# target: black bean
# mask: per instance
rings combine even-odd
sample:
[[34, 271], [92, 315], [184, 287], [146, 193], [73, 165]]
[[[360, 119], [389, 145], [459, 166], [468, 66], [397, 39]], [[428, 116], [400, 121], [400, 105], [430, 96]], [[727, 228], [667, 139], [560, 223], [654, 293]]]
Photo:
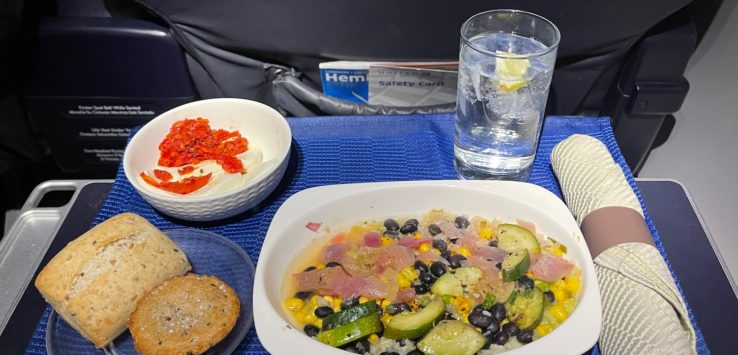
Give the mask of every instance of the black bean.
[[401, 227], [400, 232], [404, 234], [408, 234], [413, 233], [417, 231], [418, 227], [417, 223], [413, 224], [408, 221]]
[[304, 268], [304, 272], [312, 271], [313, 270], [318, 269], [314, 266], [311, 266], [307, 267], [305, 270]]
[[498, 246], [498, 242], [497, 240], [493, 240], [489, 242], [489, 246], [496, 247]]
[[533, 289], [535, 285], [533, 280], [529, 277], [525, 275], [524, 275], [517, 280], [517, 281], [523, 288], [528, 289]]
[[508, 342], [509, 338], [509, 335], [505, 332], [502, 331], [495, 333], [492, 338], [493, 343], [500, 345], [504, 345]]
[[364, 354], [370, 351], [370, 349], [371, 345], [367, 339], [363, 339], [355, 342], [350, 343], [342, 347], [342, 349], [352, 353], [360, 354]]
[[413, 218], [408, 220], [404, 223], [407, 224], [414, 224], [412, 225], [418, 226], [419, 222], [417, 219]]
[[400, 355], [399, 353], [392, 351], [387, 351], [380, 353], [380, 355]]
[[329, 315], [334, 313], [332, 307], [326, 306], [320, 306], [322, 307], [317, 307], [314, 312], [315, 316], [319, 318], [323, 318]]
[[495, 303], [490, 310], [494, 318], [500, 321], [504, 320], [506, 317], [506, 310], [504, 306], [504, 304], [500, 303]]
[[500, 329], [500, 324], [498, 320], [497, 319], [493, 319], [493, 320], [489, 326], [487, 327], [487, 331], [491, 334], [497, 333]]
[[451, 253], [449, 250], [445, 250], [441, 252], [441, 257], [442, 257], [448, 261], [450, 258], [452, 254]]
[[444, 240], [440, 239], [434, 239], [432, 243], [432, 246], [440, 251], [444, 251], [447, 250], [447, 244]]
[[415, 349], [407, 353], [407, 355], [423, 355], [425, 354], [421, 351], [417, 349]]
[[430, 224], [427, 228], [429, 233], [433, 236], [434, 236], [443, 232], [442, 231], [436, 224]]
[[425, 284], [421, 283], [417, 285], [415, 285], [413, 286], [415, 290], [416, 294], [424, 294], [428, 292], [429, 291], [429, 287]]
[[428, 266], [422, 261], [418, 260], [416, 262], [415, 260], [414, 267], [415, 269], [422, 273], [427, 273], [429, 270]]
[[329, 267], [334, 267], [341, 266], [341, 264], [337, 262], [333, 261], [329, 262], [326, 265], [327, 269]]
[[507, 323], [502, 326], [502, 331], [507, 333], [510, 337], [515, 336], [520, 332], [520, 328], [514, 323]]
[[400, 227], [397, 221], [393, 219], [386, 219], [384, 222], [384, 227], [389, 231], [398, 231]]
[[300, 291], [295, 293], [294, 297], [302, 299], [303, 301], [310, 297], [313, 293], [310, 291]]
[[450, 266], [453, 268], [458, 268], [462, 266], [461, 261], [467, 260], [465, 256], [460, 254], [453, 254], [449, 259]]
[[502, 262], [498, 263], [494, 266], [499, 270], [501, 270], [502, 263], [500, 263]]
[[530, 343], [533, 339], [533, 331], [531, 330], [526, 330], [519, 333], [518, 333], [516, 337], [519, 342], [523, 344], [525, 344]]
[[544, 292], [544, 295], [547, 299], [549, 303], [554, 303], [555, 301], [555, 296], [551, 290]]
[[477, 327], [484, 329], [488, 327], [494, 320], [491, 313], [488, 311], [484, 310], [480, 312], [473, 312], [469, 314], [468, 318], [468, 322]]
[[447, 311], [444, 313], [443, 320], [456, 320], [456, 319], [453, 315], [453, 314]]
[[423, 283], [429, 285], [435, 282], [435, 278], [432, 274], [428, 273], [420, 273], [419, 277], [417, 278]]
[[432, 263], [430, 267], [430, 271], [434, 276], [439, 277], [446, 273], [447, 272], [447, 268], [445, 264], [440, 261], [436, 261]]
[[319, 332], [320, 330], [317, 326], [310, 324], [306, 325], [305, 325], [303, 329], [304, 333], [309, 336], [312, 337], [316, 336]]
[[471, 312], [473, 313], [476, 312], [481, 312], [485, 310], [483, 306], [483, 304], [479, 304], [473, 308]]
[[449, 240], [450, 242], [455, 244], [458, 240], [460, 238], [449, 238]]
[[345, 297], [341, 303], [341, 309], [344, 309], [352, 307], [359, 304], [359, 298], [357, 297], [347, 297], [346, 299]]
[[467, 218], [462, 216], [459, 216], [455, 218], [455, 224], [458, 229], [462, 230], [466, 229], [469, 225], [469, 222]]
[[395, 303], [388, 305], [386, 308], [387, 313], [391, 315], [399, 314], [399, 313], [412, 311], [412, 309], [409, 304], [405, 303]]
[[399, 236], [399, 232], [397, 231], [385, 231], [384, 234], [384, 236], [391, 238], [397, 238]]

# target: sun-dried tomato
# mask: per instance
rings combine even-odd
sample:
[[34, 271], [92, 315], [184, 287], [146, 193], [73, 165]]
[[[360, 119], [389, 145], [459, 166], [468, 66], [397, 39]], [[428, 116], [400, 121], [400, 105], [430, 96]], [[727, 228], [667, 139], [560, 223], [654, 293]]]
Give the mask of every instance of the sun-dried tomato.
[[155, 169], [153, 171], [155, 177], [158, 178], [158, 179], [166, 182], [171, 180], [174, 177], [168, 172], [163, 170]]
[[140, 175], [145, 182], [160, 189], [174, 193], [181, 194], [188, 194], [201, 188], [209, 182], [212, 173], [201, 176], [194, 176], [185, 178], [179, 181], [171, 182], [164, 181], [160, 183], [144, 172], [141, 172]]
[[[248, 141], [238, 131], [212, 130], [207, 119], [199, 117], [195, 119], [185, 119], [174, 123], [166, 137], [159, 145], [160, 155], [158, 162], [159, 166], [170, 167], [184, 167], [177, 170], [180, 175], [192, 173], [195, 169], [191, 164], [197, 164], [206, 160], [214, 160], [228, 173], [245, 173], [243, 162], [235, 156], [248, 150]], [[179, 194], [188, 194], [201, 188], [209, 182], [212, 173], [200, 176], [192, 176], [176, 181], [170, 181], [173, 177], [168, 171], [156, 169], [153, 172], [158, 181], [144, 172], [139, 173], [143, 180], [147, 183], [163, 190]]]
[[192, 166], [186, 166], [177, 170], [180, 175], [185, 175], [193, 172], [196, 169]]
[[222, 129], [212, 130], [207, 119], [199, 117], [195, 119], [185, 119], [174, 123], [166, 137], [159, 146], [161, 155], [158, 162], [159, 166], [174, 167], [199, 163], [205, 160], [214, 160], [220, 164], [227, 173], [246, 173], [242, 162], [234, 156], [248, 150], [248, 141], [237, 131], [227, 131]]

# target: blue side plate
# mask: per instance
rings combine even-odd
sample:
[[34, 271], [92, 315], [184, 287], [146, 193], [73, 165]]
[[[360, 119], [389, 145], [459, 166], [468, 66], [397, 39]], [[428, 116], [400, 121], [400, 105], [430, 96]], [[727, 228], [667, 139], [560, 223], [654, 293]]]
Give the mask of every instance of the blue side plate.
[[[252, 303], [252, 295], [255, 267], [249, 257], [243, 249], [230, 240], [218, 234], [201, 230], [187, 228], [185, 229], [173, 229], [164, 231], [183, 251], [187, 256], [192, 266], [192, 273], [216, 276], [234, 289], [240, 300], [240, 315], [234, 328], [225, 339], [208, 351], [208, 354], [230, 354], [235, 350], [247, 333], [253, 322]], [[128, 331], [119, 336], [109, 345], [102, 349], [97, 349], [72, 328], [60, 317], [53, 310], [48, 322], [46, 337], [46, 347], [48, 354], [137, 354], [133, 345], [133, 339]]]

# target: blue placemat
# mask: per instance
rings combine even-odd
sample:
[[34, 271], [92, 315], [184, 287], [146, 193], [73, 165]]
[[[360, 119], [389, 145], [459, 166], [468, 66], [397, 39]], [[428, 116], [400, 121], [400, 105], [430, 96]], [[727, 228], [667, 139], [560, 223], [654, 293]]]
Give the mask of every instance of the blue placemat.
[[[138, 213], [162, 229], [186, 226], [210, 230], [231, 239], [245, 249], [255, 264], [271, 219], [281, 204], [294, 193], [310, 187], [344, 183], [410, 180], [456, 179], [453, 167], [453, 115], [410, 115], [412, 116], [328, 117], [294, 118], [289, 120], [293, 135], [293, 148], [289, 168], [281, 185], [268, 199], [249, 212], [228, 220], [212, 223], [193, 223], [174, 220], [155, 211], [137, 194], [120, 169], [110, 193], [94, 222], [96, 224], [116, 214], [127, 211]], [[587, 134], [602, 140], [623, 169], [628, 180], [643, 204], [640, 192], [617, 146], [608, 117], [557, 117], [546, 118], [530, 181], [551, 191], [560, 197], [561, 193], [550, 165], [549, 157], [554, 145], [574, 133]], [[48, 315], [48, 309], [40, 321], [27, 350], [29, 354], [45, 354], [45, 332]], [[247, 354], [266, 354], [252, 327], [237, 352]], [[687, 305], [690, 318], [697, 334], [697, 351], [702, 354], [710, 353], [690, 309]], [[659, 250], [666, 257], [657, 232], [644, 205], [645, 217]], [[591, 353], [600, 353], [596, 347]]]

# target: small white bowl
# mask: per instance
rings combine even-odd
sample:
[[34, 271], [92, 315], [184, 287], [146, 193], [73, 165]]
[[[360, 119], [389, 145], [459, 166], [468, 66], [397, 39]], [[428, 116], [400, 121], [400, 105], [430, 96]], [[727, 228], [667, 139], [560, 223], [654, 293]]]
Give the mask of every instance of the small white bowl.
[[322, 223], [322, 227], [346, 226], [363, 220], [423, 214], [435, 208], [441, 208], [454, 213], [494, 218], [514, 222], [518, 219], [533, 222], [539, 232], [556, 239], [568, 247], [567, 255], [582, 271], [581, 291], [578, 304], [567, 320], [549, 334], [531, 343], [510, 351], [505, 354], [581, 354], [592, 348], [597, 340], [602, 323], [600, 296], [591, 256], [577, 224], [563, 202], [549, 191], [533, 184], [505, 181], [417, 181], [336, 185], [311, 188], [295, 194], [282, 204], [273, 219], [262, 246], [256, 270], [254, 288], [254, 320], [259, 339], [268, 352], [275, 354], [347, 354], [343, 350], [323, 344], [291, 326], [283, 306], [284, 301], [281, 289], [287, 268], [320, 234], [305, 227], [309, 222]]
[[[282, 179], [288, 164], [291, 144], [291, 130], [284, 117], [269, 106], [250, 100], [229, 98], [196, 101], [174, 108], [154, 118], [140, 129], [130, 141], [125, 151], [123, 162], [124, 171], [128, 180], [143, 198], [159, 211], [176, 218], [192, 221], [211, 221], [230, 217], [243, 212], [255, 206], [273, 192]], [[207, 118], [212, 129], [238, 130], [249, 142], [249, 147], [257, 146], [262, 151], [262, 161], [269, 162], [252, 179], [236, 189], [212, 196], [203, 196], [173, 195], [144, 188], [139, 178], [140, 173], [155, 168], [160, 154], [158, 147], [170, 130], [173, 123], [180, 120], [198, 117]]]

